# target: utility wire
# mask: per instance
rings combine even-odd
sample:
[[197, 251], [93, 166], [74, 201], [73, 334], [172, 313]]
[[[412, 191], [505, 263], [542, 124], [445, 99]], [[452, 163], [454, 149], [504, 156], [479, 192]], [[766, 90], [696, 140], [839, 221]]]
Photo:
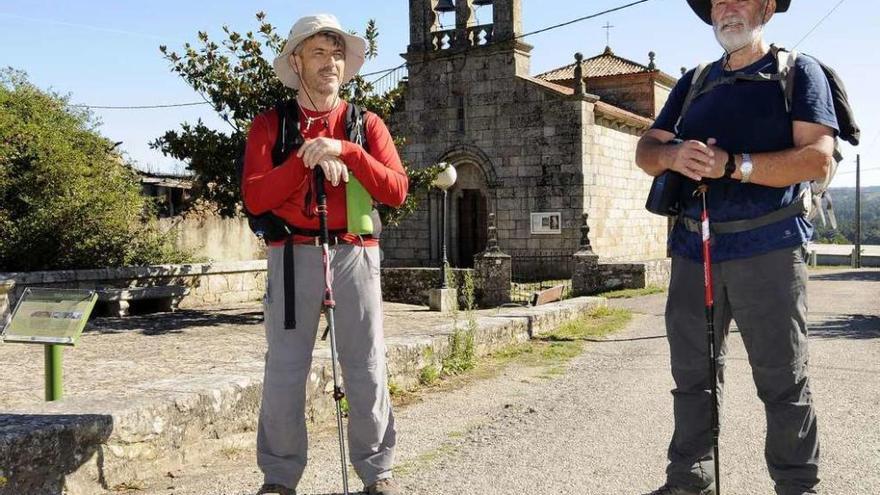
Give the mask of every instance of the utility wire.
[[[639, 0], [630, 3], [596, 13], [574, 19], [526, 33], [515, 36], [507, 40], [501, 41], [509, 41], [521, 39], [526, 37], [556, 29], [611, 13], [635, 6], [652, 0]], [[392, 72], [407, 65], [405, 61], [403, 64], [390, 68], [363, 74], [362, 77], [370, 77], [368, 76], [383, 74]]]
[[593, 14], [585, 16], [561, 23], [517, 36], [512, 39], [518, 39], [552, 30], [586, 20], [592, 19], [607, 14], [622, 10], [650, 1], [651, 0], [639, 0], [634, 2]]
[[81, 104], [69, 105], [70, 107], [77, 108], [104, 109], [124, 109], [128, 110], [133, 109], [151, 109], [164, 108], [183, 107], [210, 104], [212, 103], [203, 101], [201, 102], [175, 103], [176, 104], [149, 105], [129, 106], [101, 106]]
[[[652, 0], [638, 0], [633, 2], [585, 16], [577, 18], [530, 32], [511, 37], [510, 40], [499, 40], [502, 41], [511, 41], [542, 33], [601, 16], [626, 9], [641, 4], [645, 3]], [[96, 109], [153, 109], [191, 106], [209, 104], [209, 102], [189, 102], [176, 104], [158, 105], [124, 106], [107, 106], [81, 105], [70, 105], [73, 107], [78, 107]], [[396, 70], [407, 66], [407, 61], [397, 66], [359, 75], [364, 78], [380, 74], [382, 75], [371, 83], [377, 82]], [[465, 52], [475, 49], [476, 48], [468, 48]]]
[[[843, 175], [855, 174], [857, 172], [854, 170], [846, 170], [848, 171], [838, 172], [835, 174], [836, 176]], [[868, 168], [863, 168], [859, 171], [862, 173], [869, 171], [880, 170], [880, 167], [870, 167]]]
[[796, 48], [807, 38], [837, 9], [845, 0], [840, 0], [832, 9], [811, 28], [792, 48], [792, 49]]

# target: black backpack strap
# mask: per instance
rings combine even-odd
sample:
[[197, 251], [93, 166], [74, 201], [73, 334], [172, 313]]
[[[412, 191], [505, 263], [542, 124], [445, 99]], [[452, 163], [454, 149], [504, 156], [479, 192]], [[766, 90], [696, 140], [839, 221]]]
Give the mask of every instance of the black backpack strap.
[[348, 103], [348, 107], [346, 112], [345, 121], [346, 138], [351, 142], [361, 145], [364, 149], [368, 149], [368, 145], [366, 137], [366, 124], [367, 110], [364, 108], [352, 103]]
[[277, 102], [274, 108], [278, 118], [278, 125], [276, 137], [272, 152], [273, 166], [280, 166], [289, 156], [291, 152], [301, 147], [304, 141], [299, 128], [299, 112], [295, 101], [291, 100]]
[[[286, 161], [292, 151], [299, 148], [302, 144], [303, 140], [299, 127], [299, 114], [297, 105], [291, 100], [276, 102], [275, 109], [278, 119], [278, 127], [272, 154], [273, 165], [277, 167]], [[267, 220], [277, 228], [286, 233], [284, 246], [282, 267], [283, 273], [283, 290], [284, 328], [288, 330], [296, 329], [295, 292], [295, 271], [294, 248], [292, 240], [293, 229], [281, 218], [270, 213]]]
[[681, 123], [689, 108], [698, 95], [702, 93], [702, 89], [707, 78], [711, 68], [714, 63], [702, 63], [694, 71], [689, 89], [684, 101], [677, 121], [675, 125], [675, 133], [679, 134], [679, 128]]

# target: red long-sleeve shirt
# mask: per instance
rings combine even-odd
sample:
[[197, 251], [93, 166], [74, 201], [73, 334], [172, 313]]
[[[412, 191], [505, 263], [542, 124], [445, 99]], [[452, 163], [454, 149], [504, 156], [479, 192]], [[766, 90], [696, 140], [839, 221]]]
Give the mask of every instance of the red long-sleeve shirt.
[[[318, 218], [314, 213], [314, 193], [310, 205], [304, 204], [313, 178], [313, 171], [306, 168], [302, 159], [293, 152], [283, 164], [273, 168], [272, 153], [279, 123], [277, 114], [272, 110], [256, 116], [249, 132], [244, 159], [244, 174], [242, 189], [244, 204], [251, 213], [257, 215], [270, 211], [297, 228], [315, 230], [319, 228]], [[342, 140], [342, 152], [339, 159], [345, 163], [351, 175], [357, 178], [375, 201], [394, 207], [399, 206], [404, 202], [408, 188], [408, 180], [389, 131], [380, 117], [368, 112], [365, 118], [365, 137], [369, 153], [362, 146], [346, 140], [345, 119], [348, 102], [342, 101], [327, 117], [329, 125], [326, 129], [322, 119], [315, 120], [308, 129], [306, 116], [317, 117], [320, 113], [302, 109], [300, 117], [300, 127], [304, 140], [325, 137]], [[341, 182], [335, 187], [325, 180], [329, 230], [345, 230], [347, 225], [345, 184]], [[355, 235], [342, 236], [347, 242], [353, 242]], [[367, 240], [364, 245], [375, 245], [376, 241]]]

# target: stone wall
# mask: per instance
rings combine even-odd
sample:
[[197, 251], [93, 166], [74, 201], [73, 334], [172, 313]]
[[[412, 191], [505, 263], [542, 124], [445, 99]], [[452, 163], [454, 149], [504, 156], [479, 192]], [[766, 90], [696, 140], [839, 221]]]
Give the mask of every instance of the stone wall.
[[383, 254], [382, 264], [386, 267], [412, 267], [439, 266], [439, 230], [431, 225], [438, 223], [439, 213], [435, 191], [432, 195], [423, 193], [417, 196], [417, 204], [416, 209], [396, 226], [384, 226], [382, 231], [380, 244]]
[[[109, 269], [50, 271], [0, 274], [0, 288], [7, 286], [7, 295], [0, 289], [0, 308], [17, 302], [27, 287], [42, 287], [80, 289], [117, 288], [171, 285], [183, 285], [189, 288], [189, 293], [181, 301], [179, 307], [188, 308], [219, 304], [236, 303], [259, 300], [265, 292], [266, 260], [175, 265], [161, 265], [141, 267], [128, 267]], [[0, 321], [4, 321], [4, 314], [0, 312]]]
[[623, 126], [608, 119], [600, 118], [595, 124], [584, 129], [585, 141], [589, 149], [587, 162], [584, 167], [586, 205], [585, 209], [589, 215], [590, 238], [594, 252], [606, 260], [621, 260], [630, 261], [662, 258], [666, 256], [667, 222], [666, 218], [649, 213], [644, 207], [652, 179], [634, 164], [636, 146], [641, 132], [631, 126]]
[[580, 251], [574, 255], [574, 268], [572, 276], [572, 291], [574, 296], [591, 295], [609, 291], [625, 289], [637, 289], [655, 286], [664, 288], [668, 287], [671, 270], [671, 260], [667, 258], [633, 263], [619, 263], [599, 262], [599, 257], [591, 252]]
[[[439, 268], [383, 268], [381, 276], [382, 294], [384, 301], [427, 306], [428, 302], [428, 291], [439, 287]], [[475, 286], [478, 282], [478, 277], [473, 269], [451, 269], [452, 276], [447, 282], [450, 287], [463, 287], [466, 273], [470, 273], [474, 280]], [[465, 307], [464, 294], [459, 290], [459, 307]]]
[[166, 218], [160, 219], [160, 225], [165, 231], [172, 230], [176, 235], [176, 247], [183, 250], [191, 251], [197, 260], [220, 261], [242, 261], [266, 258], [265, 245], [251, 232], [246, 217], [224, 218], [212, 215], [208, 216], [193, 216]]
[[[188, 308], [259, 300], [264, 296], [265, 288], [266, 261], [253, 261], [207, 264], [171, 265], [94, 270], [54, 271], [0, 274], [0, 329], [26, 287], [46, 287], [80, 289], [139, 287], [169, 285], [184, 285], [189, 287], [189, 293], [181, 302], [179, 307]], [[439, 286], [439, 270], [435, 268], [389, 268], [383, 267], [381, 277], [383, 297], [386, 301], [420, 305], [428, 305], [427, 291]], [[455, 287], [463, 287], [465, 274], [470, 273], [474, 281], [476, 294], [479, 303], [481, 279], [474, 270], [454, 269], [448, 285]], [[460, 305], [464, 305], [463, 294], [460, 294]]]
[[672, 264], [669, 259], [655, 260], [639, 263], [598, 263], [598, 272], [601, 283], [600, 291], [627, 289], [638, 289], [653, 286], [667, 288]]

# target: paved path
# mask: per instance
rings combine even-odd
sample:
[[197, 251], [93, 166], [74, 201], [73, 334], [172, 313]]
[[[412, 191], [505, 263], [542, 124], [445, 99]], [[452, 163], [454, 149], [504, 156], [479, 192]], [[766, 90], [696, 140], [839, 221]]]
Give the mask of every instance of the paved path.
[[[499, 375], [455, 391], [430, 394], [425, 400], [398, 411], [399, 439], [398, 478], [406, 494], [642, 494], [661, 484], [671, 423], [671, 382], [662, 315], [664, 294], [617, 302], [638, 312], [626, 330], [603, 342], [589, 343], [584, 354], [573, 360], [565, 374], [551, 379], [539, 369], [511, 366]], [[819, 416], [823, 458], [821, 493], [836, 495], [880, 493], [880, 270], [813, 272], [810, 286], [812, 375]], [[732, 332], [721, 447], [724, 493], [748, 495], [773, 493], [763, 460], [764, 413], [756, 395], [740, 337]], [[148, 482], [142, 494], [250, 494], [260, 481], [251, 452], [230, 452], [228, 456], [198, 470]], [[300, 494], [339, 493], [336, 441], [330, 430], [314, 433], [311, 462], [300, 488]]]

